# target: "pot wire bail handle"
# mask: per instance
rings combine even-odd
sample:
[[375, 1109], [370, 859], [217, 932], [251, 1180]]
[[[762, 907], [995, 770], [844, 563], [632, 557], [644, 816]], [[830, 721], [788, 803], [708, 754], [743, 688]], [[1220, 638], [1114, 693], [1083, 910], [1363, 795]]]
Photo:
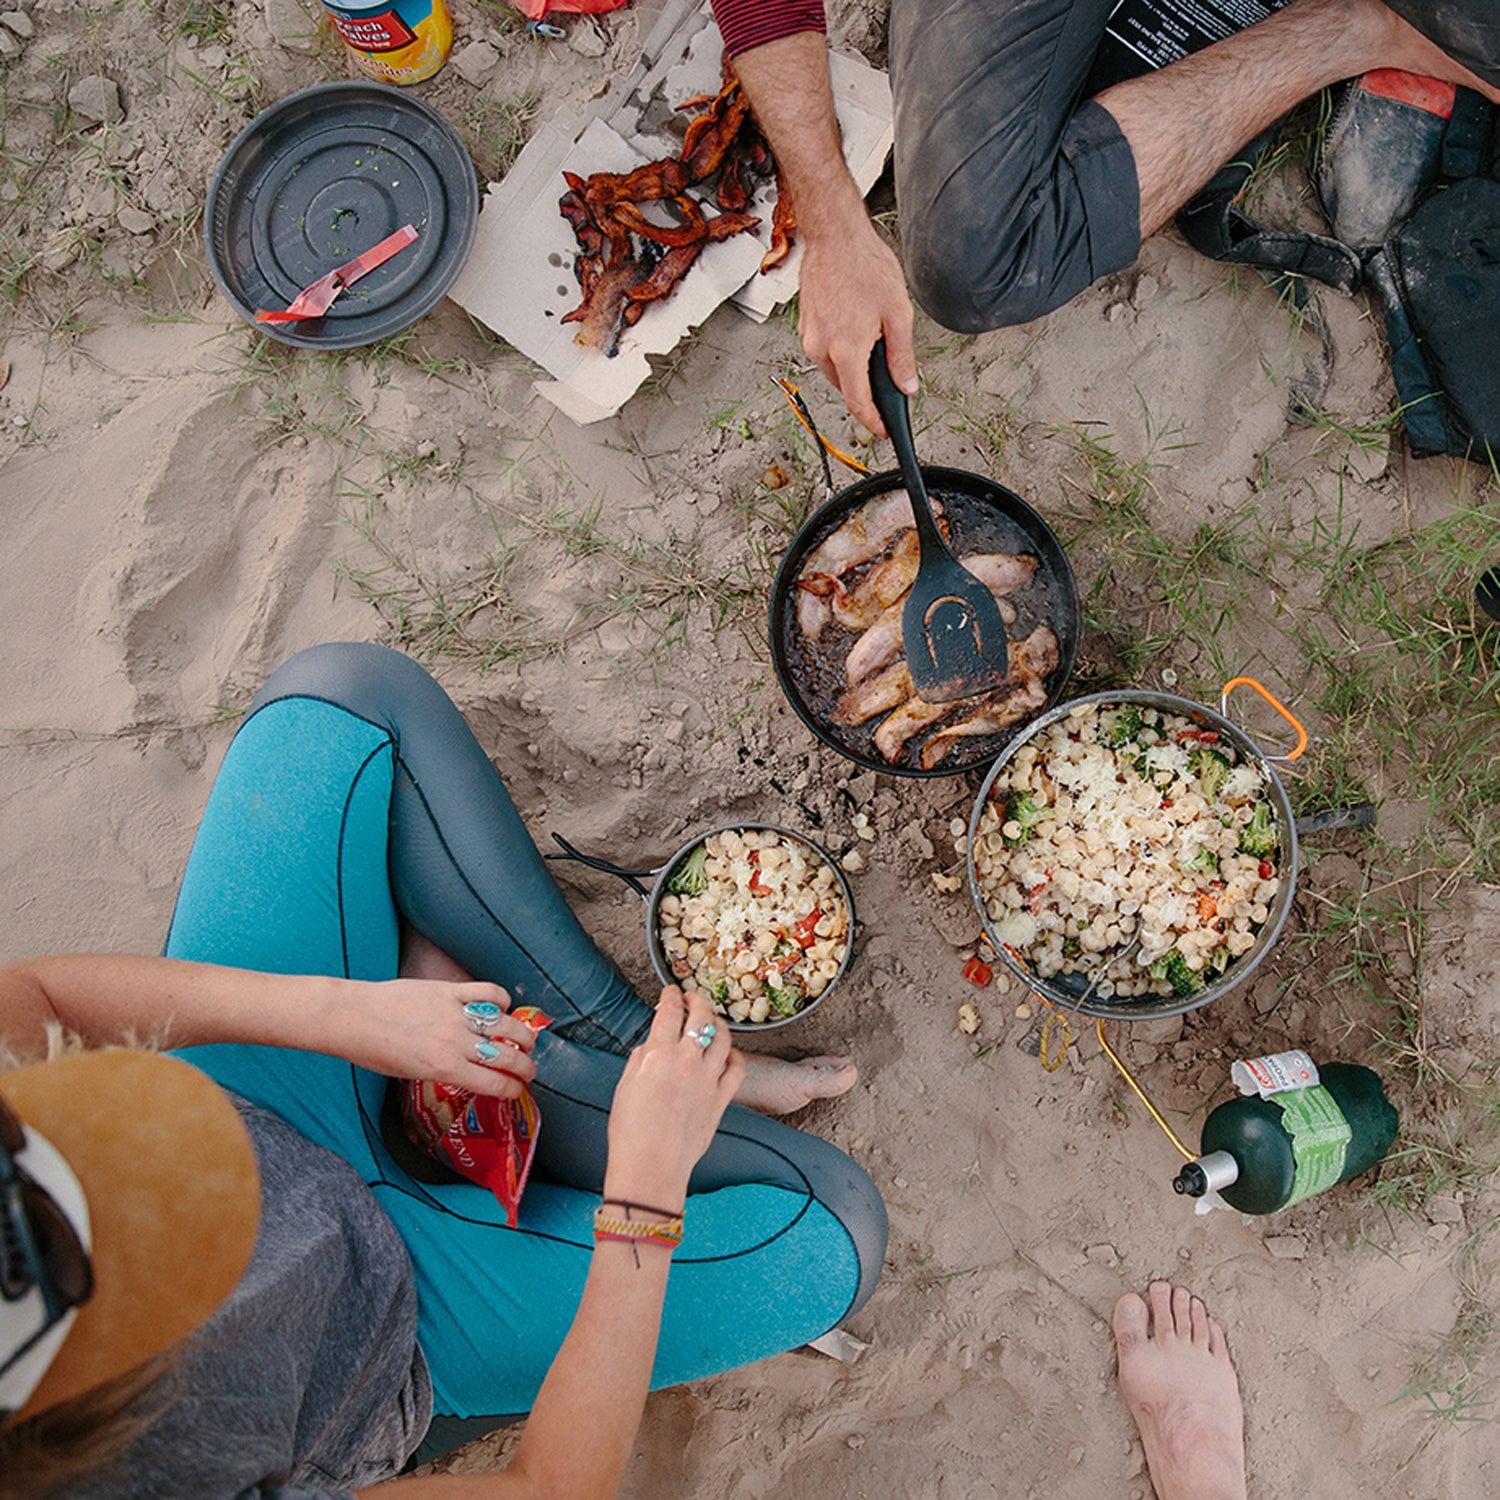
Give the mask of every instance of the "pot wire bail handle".
[[655, 876], [659, 871], [655, 869], [629, 870], [612, 863], [583, 853], [561, 835], [555, 832], [551, 836], [563, 852], [559, 854], [548, 853], [543, 857], [548, 860], [569, 860], [579, 862], [594, 870], [613, 875], [625, 881], [645, 900], [649, 902], [650, 893], [637, 877], [644, 876]]
[[1226, 683], [1221, 690], [1221, 713], [1228, 718], [1228, 702], [1231, 691], [1239, 686], [1249, 686], [1292, 726], [1297, 736], [1297, 743], [1291, 751], [1281, 756], [1266, 755], [1266, 760], [1290, 763], [1302, 755], [1309, 742], [1309, 737], [1305, 728], [1285, 706], [1257, 680], [1248, 676], [1239, 676]]

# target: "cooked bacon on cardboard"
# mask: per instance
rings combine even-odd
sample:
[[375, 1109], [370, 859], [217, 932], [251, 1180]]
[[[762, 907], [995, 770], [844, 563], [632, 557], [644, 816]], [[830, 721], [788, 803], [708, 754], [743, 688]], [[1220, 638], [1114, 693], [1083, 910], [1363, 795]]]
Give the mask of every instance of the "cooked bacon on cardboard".
[[[761, 220], [745, 212], [753, 192], [753, 178], [771, 176], [775, 163], [727, 58], [720, 91], [686, 101], [679, 108], [701, 110], [689, 123], [677, 158], [646, 163], [627, 173], [595, 173], [586, 179], [565, 171], [568, 190], [559, 200], [559, 209], [573, 228], [581, 250], [575, 269], [584, 300], [562, 320], [581, 325], [576, 340], [614, 356], [623, 330], [639, 319], [648, 303], [669, 295], [706, 244], [755, 227]], [[780, 192], [774, 218], [772, 248], [761, 265], [764, 271], [785, 257], [796, 225], [789, 198], [778, 178]], [[710, 219], [685, 190], [718, 174], [713, 198], [721, 212]], [[640, 204], [670, 201], [678, 222], [664, 224], [643, 212]]]

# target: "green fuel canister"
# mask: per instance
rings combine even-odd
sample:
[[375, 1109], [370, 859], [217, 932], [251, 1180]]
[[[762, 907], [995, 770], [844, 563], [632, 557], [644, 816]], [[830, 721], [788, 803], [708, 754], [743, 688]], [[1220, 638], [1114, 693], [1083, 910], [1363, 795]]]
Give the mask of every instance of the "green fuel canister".
[[1386, 1097], [1381, 1079], [1373, 1070], [1356, 1064], [1330, 1063], [1319, 1068], [1300, 1050], [1233, 1064], [1232, 1075], [1243, 1096], [1214, 1108], [1204, 1123], [1199, 1158], [1185, 1165], [1172, 1183], [1176, 1192], [1211, 1202], [1214, 1194], [1227, 1206], [1250, 1215], [1271, 1214], [1374, 1167], [1388, 1153], [1398, 1130], [1398, 1114]]

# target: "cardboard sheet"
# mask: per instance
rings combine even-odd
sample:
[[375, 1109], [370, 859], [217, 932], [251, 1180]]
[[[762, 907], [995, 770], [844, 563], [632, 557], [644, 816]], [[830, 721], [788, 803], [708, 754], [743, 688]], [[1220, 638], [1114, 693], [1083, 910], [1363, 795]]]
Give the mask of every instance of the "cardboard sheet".
[[[574, 268], [579, 250], [572, 229], [558, 210], [566, 170], [585, 177], [597, 171], [626, 172], [647, 161], [677, 156], [686, 119], [675, 106], [689, 97], [717, 92], [722, 66], [722, 45], [707, 5], [668, 5], [645, 47], [643, 64], [623, 86], [611, 90], [591, 118], [560, 112], [539, 128], [503, 181], [488, 185], [472, 253], [450, 295], [465, 309], [553, 376], [536, 388], [574, 420], [586, 424], [615, 414], [651, 374], [648, 354], [664, 354], [729, 298], [758, 321], [796, 292], [800, 247], [767, 276], [758, 272], [769, 243], [775, 184], [761, 187], [750, 210], [762, 218], [759, 229], [707, 246], [670, 297], [652, 304], [634, 327], [625, 331], [614, 358], [575, 343], [576, 325], [560, 321], [582, 298]], [[868, 191], [882, 170], [893, 139], [888, 79], [859, 58], [831, 55], [836, 106], [845, 140], [846, 159], [861, 191]]]

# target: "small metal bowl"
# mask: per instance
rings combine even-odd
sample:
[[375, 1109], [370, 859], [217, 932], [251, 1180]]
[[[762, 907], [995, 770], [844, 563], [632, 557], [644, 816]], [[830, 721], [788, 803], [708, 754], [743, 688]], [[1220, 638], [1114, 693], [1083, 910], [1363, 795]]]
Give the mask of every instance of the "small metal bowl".
[[[726, 1021], [732, 1032], [762, 1033], [797, 1023], [824, 1002], [845, 976], [854, 958], [855, 909], [852, 894], [846, 878], [830, 855], [809, 837], [777, 825], [737, 822], [719, 825], [695, 835], [658, 867], [630, 870], [580, 852], [559, 835], [552, 835], [567, 857], [624, 880], [641, 895], [647, 906], [646, 928], [648, 951], [655, 971], [663, 985], [677, 985], [682, 982], [674, 972], [660, 937], [660, 906], [670, 880], [684, 860], [708, 837], [726, 832], [768, 832], [803, 845], [828, 867], [845, 904], [848, 918], [848, 932], [844, 955], [837, 972], [819, 995], [807, 1001], [797, 1013], [760, 1022]], [[653, 877], [649, 888], [644, 882], [644, 877]]]

